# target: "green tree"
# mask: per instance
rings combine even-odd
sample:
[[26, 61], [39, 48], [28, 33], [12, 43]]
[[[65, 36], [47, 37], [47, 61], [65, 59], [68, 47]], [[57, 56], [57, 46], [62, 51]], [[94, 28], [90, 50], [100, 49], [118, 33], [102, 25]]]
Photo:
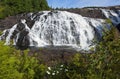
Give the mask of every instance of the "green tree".
[[3, 18], [7, 16], [14, 15], [21, 13], [28, 12], [33, 12], [36, 11], [34, 12], [44, 10], [49, 10], [49, 7], [46, 0], [1, 0], [0, 3], [0, 18]]

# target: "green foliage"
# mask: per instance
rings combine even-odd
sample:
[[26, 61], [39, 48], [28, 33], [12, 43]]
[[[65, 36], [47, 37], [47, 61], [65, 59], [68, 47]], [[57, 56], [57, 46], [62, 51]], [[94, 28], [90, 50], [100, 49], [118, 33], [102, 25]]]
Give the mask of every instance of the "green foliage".
[[111, 19], [106, 19], [105, 22], [109, 24], [111, 26], [113, 26]]
[[87, 78], [88, 70], [87, 72], [88, 66], [89, 65], [86, 59], [87, 57], [87, 55], [82, 54], [78, 53], [76, 54], [75, 55], [72, 60], [72, 61], [69, 66], [68, 68], [70, 69], [68, 69], [69, 73], [68, 71], [67, 75], [69, 78], [70, 79], [86, 79]]
[[0, 35], [4, 34], [2, 33], [4, 32], [0, 31]]
[[119, 73], [120, 75], [119, 71], [120, 73], [119, 68], [120, 70], [120, 39], [118, 35], [117, 37], [117, 29], [114, 27], [112, 27], [110, 31], [109, 31], [104, 34], [102, 42], [100, 42], [98, 46], [96, 48], [96, 52], [94, 56], [91, 58], [93, 58], [97, 60], [97, 64], [96, 68], [97, 66], [100, 73], [101, 71], [101, 75], [105, 75], [103, 76], [107, 78], [105, 79], [116, 79], [120, 78]]
[[39, 64], [37, 59], [35, 57], [31, 56], [28, 55], [28, 51], [23, 51], [15, 50], [13, 47], [9, 46], [5, 46], [1, 41], [0, 43], [0, 50], [1, 48], [0, 53], [0, 79], [41, 79], [45, 73], [45, 71], [46, 67], [42, 64]]
[[106, 23], [112, 23], [111, 19], [106, 19]]
[[46, 0], [1, 0], [0, 3], [0, 18], [3, 18], [7, 16], [14, 15], [25, 12], [32, 12], [44, 10], [48, 10], [49, 8]]
[[119, 36], [116, 36], [117, 30], [116, 28], [112, 27], [110, 30], [110, 31], [105, 32], [104, 36], [103, 37], [101, 42], [96, 46], [96, 50], [95, 53], [87, 54], [76, 54], [73, 59], [73, 60], [69, 66], [69, 68], [70, 68], [68, 73], [67, 74], [70, 79], [119, 79], [120, 77], [120, 49], [120, 40]]
[[1, 48], [0, 53], [0, 79], [15, 79], [16, 78], [21, 79], [22, 78], [22, 74], [18, 72], [16, 68], [17, 68], [17, 65], [15, 65], [19, 63], [17, 58], [14, 56], [11, 55], [14, 53], [14, 49], [10, 48], [12, 47], [4, 46], [4, 44], [0, 42], [0, 50]]
[[1, 6], [1, 3], [0, 6], [0, 18], [4, 18], [5, 16], [4, 12], [5, 8], [6, 7]]
[[68, 78], [66, 74], [68, 71], [68, 70], [67, 66], [62, 64], [63, 65], [59, 64], [57, 65], [56, 65], [52, 67], [48, 67], [47, 72], [46, 70], [47, 75], [46, 75], [48, 79], [67, 79]]

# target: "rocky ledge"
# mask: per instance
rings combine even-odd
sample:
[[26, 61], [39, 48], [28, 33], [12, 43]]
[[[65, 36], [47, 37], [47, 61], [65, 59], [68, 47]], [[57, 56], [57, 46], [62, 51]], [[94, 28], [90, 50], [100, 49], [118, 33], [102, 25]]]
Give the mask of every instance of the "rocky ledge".
[[[96, 18], [105, 19], [106, 18], [102, 12], [101, 9], [106, 9], [113, 10], [117, 12], [119, 9], [120, 11], [120, 6], [112, 6], [108, 7], [91, 7], [79, 8], [75, 8], [71, 9], [73, 8], [69, 9], [58, 9], [56, 10], [66, 11], [74, 13], [79, 14], [85, 17]], [[15, 24], [17, 23], [22, 19], [26, 19], [27, 24], [30, 28], [34, 23], [33, 19], [32, 21], [28, 18], [30, 18], [28, 13], [22, 13], [24, 14], [20, 14], [13, 16], [9, 16], [4, 19], [0, 19], [0, 30], [2, 30], [10, 28]], [[33, 13], [36, 14], [38, 13]]]

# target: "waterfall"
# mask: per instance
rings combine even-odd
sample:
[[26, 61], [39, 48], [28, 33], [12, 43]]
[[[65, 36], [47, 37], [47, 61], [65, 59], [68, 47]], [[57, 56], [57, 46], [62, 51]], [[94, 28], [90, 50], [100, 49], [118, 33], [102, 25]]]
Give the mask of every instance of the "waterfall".
[[[19, 25], [19, 23], [15, 25], [10, 29], [7, 29], [6, 32], [5, 31], [1, 37], [0, 35], [0, 39], [5, 39], [7, 45], [10, 44], [10, 40], [12, 40], [13, 38], [14, 45], [18, 45], [23, 44], [21, 46], [24, 46], [24, 43], [22, 44], [23, 41], [24, 42], [30, 46], [42, 47], [47, 46], [70, 46], [76, 48], [85, 50], [89, 50], [93, 45], [94, 47], [93, 40], [95, 39], [99, 40], [102, 35], [103, 28], [104, 24], [105, 21], [102, 19], [96, 19], [92, 18], [84, 17], [80, 15], [72, 13], [65, 11], [43, 11], [35, 14], [34, 13], [30, 13], [30, 19], [35, 21], [35, 22], [31, 29], [25, 22], [25, 20], [22, 20], [21, 23], [23, 23]], [[21, 40], [20, 39], [22, 39], [22, 41], [20, 44], [17, 43]], [[22, 27], [21, 31], [19, 27], [20, 26]], [[26, 43], [25, 41], [25, 40], [30, 41]], [[26, 33], [22, 33], [22, 31], [24, 32]], [[23, 38], [20, 38], [21, 37]], [[19, 38], [19, 41], [18, 40]]]
[[101, 9], [103, 13], [106, 17], [107, 18], [111, 19], [112, 23], [115, 25], [119, 24], [120, 22], [120, 10], [113, 10], [105, 9]]
[[[47, 11], [43, 11], [45, 12], [40, 12], [41, 15], [37, 16], [32, 16], [35, 21], [35, 23], [31, 29], [30, 35], [29, 36], [33, 38], [31, 39], [33, 41], [32, 44], [34, 46], [38, 46], [38, 47], [42, 45], [42, 46], [46, 45], [63, 46], [70, 46], [79, 48], [83, 49], [88, 50], [92, 43], [92, 41], [94, 38], [96, 30], [98, 33], [98, 35], [101, 35], [102, 27], [102, 22], [104, 22], [103, 20], [99, 19], [92, 19], [83, 17], [80, 15], [75, 14], [64, 11], [57, 11], [53, 12]], [[36, 37], [34, 38], [32, 37]]]

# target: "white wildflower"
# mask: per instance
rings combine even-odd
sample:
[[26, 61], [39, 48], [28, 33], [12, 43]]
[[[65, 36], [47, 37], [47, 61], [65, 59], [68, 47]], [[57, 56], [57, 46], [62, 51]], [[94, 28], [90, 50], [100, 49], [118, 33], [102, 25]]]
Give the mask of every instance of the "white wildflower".
[[55, 75], [55, 73], [52, 73], [52, 75]]
[[50, 75], [50, 72], [48, 71], [45, 72], [49, 75]]
[[48, 70], [51, 70], [51, 67], [48, 67]]
[[58, 74], [59, 72], [60, 71], [55, 72]]
[[63, 65], [59, 66], [61, 67], [65, 66]]
[[65, 69], [66, 73], [68, 70], [69, 69]]

